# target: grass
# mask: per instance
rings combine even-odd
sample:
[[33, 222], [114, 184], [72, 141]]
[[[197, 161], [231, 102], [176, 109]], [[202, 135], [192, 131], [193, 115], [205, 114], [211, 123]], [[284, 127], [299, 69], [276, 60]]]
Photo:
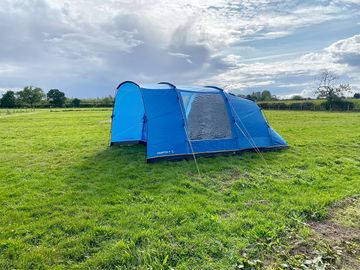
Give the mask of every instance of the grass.
[[[309, 254], [317, 254], [314, 256], [307, 256], [312, 259], [302, 260], [312, 269], [315, 265], [315, 269], [360, 269], [360, 196], [353, 196], [332, 205], [329, 209], [328, 219], [316, 222], [312, 222], [308, 225], [311, 229], [307, 237], [306, 241], [299, 241], [299, 237], [295, 237], [297, 243], [302, 245], [302, 250]], [[297, 248], [296, 245], [290, 245], [294, 249], [299, 249], [299, 244]]]
[[2, 117], [12, 115], [16, 115], [22, 113], [37, 113], [46, 111], [53, 112], [61, 112], [80, 111], [110, 111], [113, 109], [111, 108], [104, 108], [91, 107], [87, 108], [59, 108], [43, 109], [23, 108], [11, 108], [3, 109], [5, 108], [0, 108], [0, 117]]
[[332, 219], [336, 222], [345, 227], [357, 228], [360, 229], [360, 198], [358, 198], [358, 199], [348, 203], [345, 207], [340, 208], [340, 211], [337, 211], [335, 217]]
[[235, 156], [198, 159], [202, 174], [198, 177], [194, 161], [168, 162], [145, 164], [145, 146], [135, 146], [108, 148], [110, 110], [51, 111], [38, 109], [35, 113], [15, 113], [10, 116], [0, 115], [0, 269], [113, 269], [117, 267], [125, 269], [233, 269], [237, 267], [277, 267], [285, 263], [292, 264], [301, 263], [279, 252], [287, 243], [286, 238], [289, 233], [306, 234], [307, 230], [302, 227], [303, 222], [323, 219], [327, 217], [326, 206], [360, 192], [360, 114], [346, 113], [273, 111], [265, 112], [271, 124], [289, 143], [291, 148], [284, 151], [263, 153], [267, 166], [255, 152]]
[[24, 108], [8, 109], [1, 109], [0, 107], [0, 117], [8, 116], [10, 115], [22, 113], [32, 113], [35, 111], [32, 109], [28, 108]]

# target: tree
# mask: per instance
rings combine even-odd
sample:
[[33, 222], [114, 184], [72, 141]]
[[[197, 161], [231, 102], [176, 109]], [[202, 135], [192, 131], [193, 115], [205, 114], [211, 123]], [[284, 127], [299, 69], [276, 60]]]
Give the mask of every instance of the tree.
[[35, 104], [40, 102], [45, 96], [45, 95], [42, 89], [37, 87], [38, 88], [33, 88], [33, 86], [27, 86], [21, 91], [17, 92], [18, 100], [19, 98], [20, 103], [27, 105], [33, 108]]
[[7, 91], [2, 97], [0, 100], [0, 106], [4, 108], [14, 108], [16, 105], [16, 100], [15, 93], [12, 91]]
[[290, 98], [293, 100], [303, 100], [304, 98], [300, 95], [294, 95]]
[[261, 100], [264, 101], [270, 101], [272, 98], [272, 96], [270, 92], [271, 91], [265, 90], [261, 93]]
[[71, 106], [74, 107], [80, 107], [81, 100], [77, 98], [74, 98], [71, 102]]
[[264, 101], [277, 100], [276, 96], [273, 96], [270, 91], [266, 90], [265, 90], [261, 92], [253, 92], [253, 93], [246, 96], [249, 99], [256, 101]]
[[112, 106], [114, 102], [114, 98], [110, 95], [102, 99], [102, 103], [107, 106]]
[[246, 96], [249, 98], [249, 99], [257, 101], [257, 100], [261, 100], [261, 92], [251, 92], [253, 93]]
[[315, 90], [315, 94], [317, 94], [319, 98], [326, 98], [327, 100], [330, 104], [338, 100], [346, 94], [351, 92], [351, 88], [349, 84], [341, 84], [337, 86], [336, 85], [335, 83], [338, 78], [335, 74], [330, 71], [326, 70], [324, 71], [323, 71], [319, 78], [319, 84], [316, 91]]
[[355, 99], [360, 99], [360, 93], [355, 93], [353, 97]]
[[349, 84], [344, 84], [336, 85], [337, 76], [333, 73], [327, 70], [322, 72], [319, 78], [319, 84], [315, 92], [318, 96], [318, 98], [325, 98], [327, 101], [321, 104], [327, 109], [325, 110], [349, 110], [353, 108], [354, 104], [351, 102], [344, 100], [344, 96], [351, 93], [351, 88]]
[[47, 100], [48, 100], [50, 105], [57, 107], [63, 107], [65, 103], [66, 98], [64, 93], [57, 89], [51, 89], [47, 94]]

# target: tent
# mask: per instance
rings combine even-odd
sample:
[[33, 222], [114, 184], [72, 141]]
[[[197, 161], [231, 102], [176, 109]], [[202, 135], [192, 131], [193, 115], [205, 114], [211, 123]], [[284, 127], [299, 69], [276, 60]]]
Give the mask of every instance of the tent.
[[207, 156], [229, 154], [235, 154], [245, 150], [274, 150], [288, 147], [286, 141], [270, 127], [261, 110], [253, 101], [235, 96], [213, 86], [195, 87], [176, 86], [170, 83], [164, 82], [157, 84], [139, 84], [126, 80], [117, 87], [112, 117], [110, 145], [139, 143], [147, 145], [147, 163], [159, 160], [166, 160], [192, 158], [199, 156]]

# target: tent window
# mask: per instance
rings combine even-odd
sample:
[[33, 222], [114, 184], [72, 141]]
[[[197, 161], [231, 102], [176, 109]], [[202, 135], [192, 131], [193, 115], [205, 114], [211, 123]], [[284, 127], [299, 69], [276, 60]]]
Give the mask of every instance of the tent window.
[[215, 139], [232, 138], [232, 133], [228, 113], [224, 100], [221, 94], [204, 94], [185, 92], [181, 92], [181, 94], [185, 110], [190, 140], [208, 140]]

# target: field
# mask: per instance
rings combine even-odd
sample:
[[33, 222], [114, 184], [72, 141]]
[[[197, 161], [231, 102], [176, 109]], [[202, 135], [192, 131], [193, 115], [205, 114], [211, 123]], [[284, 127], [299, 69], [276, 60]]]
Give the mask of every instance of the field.
[[[358, 221], [360, 205], [356, 196], [360, 191], [360, 113], [299, 112], [291, 111], [266, 111], [270, 124], [292, 145], [289, 150], [262, 153], [266, 164], [257, 153], [245, 153], [235, 156], [198, 159], [201, 176], [198, 175], [193, 161], [168, 162], [145, 164], [145, 146], [108, 147], [111, 110], [60, 111], [38, 110], [32, 112], [0, 113], [0, 269], [199, 269], [246, 269], [277, 268], [290, 269], [304, 266], [347, 264], [349, 268], [356, 267], [359, 243], [351, 237], [346, 239], [346, 246], [321, 240], [331, 237], [321, 228], [327, 224], [338, 224], [354, 235], [360, 227]], [[336, 248], [345, 248], [341, 253]]]

